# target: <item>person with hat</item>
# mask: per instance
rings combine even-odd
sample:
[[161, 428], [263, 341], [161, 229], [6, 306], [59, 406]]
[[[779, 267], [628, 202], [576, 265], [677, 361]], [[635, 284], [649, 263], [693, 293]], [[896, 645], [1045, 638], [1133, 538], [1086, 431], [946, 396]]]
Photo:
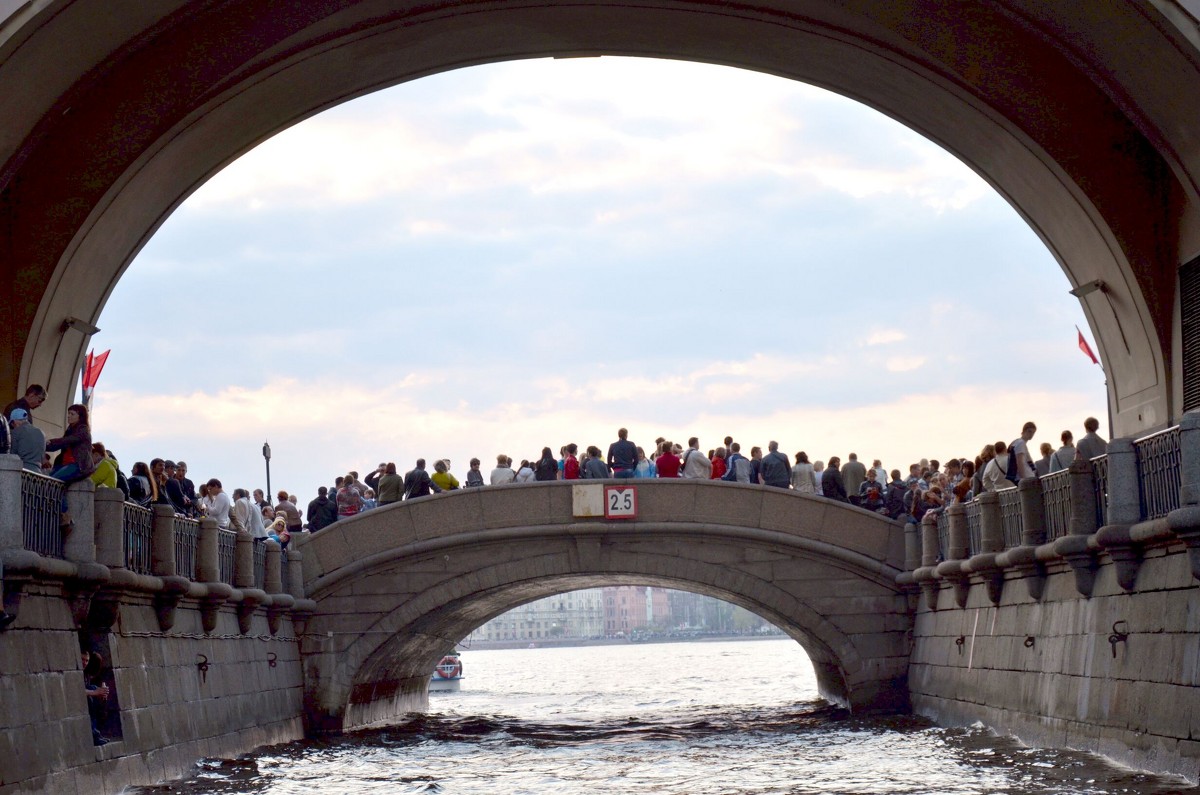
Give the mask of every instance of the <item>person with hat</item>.
[[11, 441], [10, 450], [11, 454], [19, 456], [22, 461], [23, 468], [35, 472], [41, 473], [42, 462], [46, 451], [46, 438], [43, 432], [31, 422], [29, 412], [22, 408], [13, 408], [10, 418], [11, 430]]

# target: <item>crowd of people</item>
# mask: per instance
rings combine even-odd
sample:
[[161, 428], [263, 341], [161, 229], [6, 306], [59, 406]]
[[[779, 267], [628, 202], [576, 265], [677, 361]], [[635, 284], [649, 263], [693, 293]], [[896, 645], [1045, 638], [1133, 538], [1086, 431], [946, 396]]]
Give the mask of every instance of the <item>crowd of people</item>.
[[[235, 489], [229, 495], [217, 477], [196, 484], [187, 477], [187, 462], [160, 458], [136, 462], [126, 476], [112, 451], [92, 439], [86, 406], [70, 406], [64, 436], [48, 440], [32, 422], [32, 413], [45, 399], [45, 389], [32, 384], [22, 397], [5, 407], [0, 452], [19, 455], [25, 467], [68, 482], [88, 477], [99, 486], [122, 489], [128, 500], [142, 506], [169, 505], [179, 516], [211, 516], [222, 529], [245, 530], [257, 539], [273, 539], [286, 547], [291, 535], [306, 530], [315, 533], [335, 522], [374, 508], [452, 490], [553, 480], [647, 478], [715, 479], [798, 491], [850, 504], [897, 519], [919, 522], [925, 514], [985, 492], [1015, 487], [1021, 478], [1044, 475], [1067, 468], [1077, 457], [1092, 458], [1106, 453], [1107, 443], [1098, 435], [1099, 421], [1089, 416], [1077, 445], [1070, 429], [1061, 432], [1059, 448], [1043, 442], [1036, 458], [1030, 447], [1038, 428], [1030, 421], [1010, 443], [1000, 440], [984, 446], [977, 456], [956, 457], [944, 462], [923, 458], [906, 469], [886, 470], [877, 458], [868, 467], [851, 451], [844, 464], [839, 456], [814, 461], [802, 450], [789, 459], [774, 440], [743, 453], [743, 446], [728, 435], [720, 446], [702, 452], [697, 436], [684, 445], [659, 437], [649, 453], [631, 440], [623, 427], [604, 453], [598, 446], [562, 445], [557, 456], [546, 446], [537, 457], [516, 462], [506, 454], [496, 456], [496, 466], [485, 475], [479, 459], [473, 458], [462, 482], [452, 473], [449, 459], [435, 460], [430, 474], [423, 458], [402, 476], [395, 463], [381, 463], [363, 478], [354, 470], [321, 487], [303, 512], [297, 495], [279, 490], [270, 502], [262, 490]], [[63, 524], [71, 522], [64, 503]]]

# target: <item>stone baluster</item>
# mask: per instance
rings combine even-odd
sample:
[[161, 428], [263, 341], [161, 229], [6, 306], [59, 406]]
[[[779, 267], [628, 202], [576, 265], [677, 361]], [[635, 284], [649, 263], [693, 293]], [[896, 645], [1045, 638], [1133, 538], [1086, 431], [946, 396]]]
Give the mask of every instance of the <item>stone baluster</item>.
[[1142, 517], [1139, 479], [1136, 450], [1132, 439], [1121, 438], [1110, 441], [1107, 452], [1108, 478], [1107, 525], [1129, 525], [1140, 521]]
[[[1092, 463], [1086, 459], [1078, 459], [1069, 466], [1071, 502], [1070, 533], [1054, 542], [1054, 551], [1074, 569], [1077, 592], [1089, 598], [1093, 590], [1097, 566], [1096, 550], [1092, 545], [1092, 536], [1097, 528], [1095, 475]], [[1111, 498], [1114, 474], [1118, 477], [1126, 476], [1119, 467], [1114, 470], [1111, 457], [1109, 463], [1109, 509], [1113, 510]], [[1136, 466], [1132, 483], [1136, 490]]]
[[[964, 607], [968, 599], [970, 587], [970, 569], [964, 564], [971, 555], [970, 537], [964, 506], [956, 503], [946, 508], [946, 517], [948, 525], [948, 540], [945, 561], [938, 566], [938, 573], [953, 584], [956, 604], [960, 607]], [[936, 528], [936, 516], [927, 514], [926, 518], [932, 521]]]
[[152, 508], [151, 559], [151, 568], [154, 575], [162, 578], [162, 589], [155, 597], [155, 609], [160, 629], [165, 632], [174, 626], [177, 604], [184, 594], [188, 593], [190, 586], [190, 579], [178, 576], [175, 543], [175, 516], [173, 508], [168, 505], [154, 504]]
[[66, 499], [72, 527], [64, 537], [64, 557], [70, 561], [80, 563], [94, 563], [96, 559], [94, 498], [96, 487], [88, 478], [69, 484], [66, 488]]
[[281, 550], [279, 545], [273, 541], [265, 541], [266, 549], [264, 589], [268, 595], [282, 594], [283, 590], [281, 574]]
[[21, 486], [22, 461], [17, 455], [0, 455], [0, 549], [24, 549], [23, 510], [23, 502]]
[[297, 601], [306, 598], [303, 581], [303, 553], [299, 550], [294, 550], [289, 547], [287, 554], [287, 590]]
[[922, 541], [918, 527], [914, 524], [904, 522], [905, 542], [905, 571], [912, 572], [922, 565]]
[[237, 531], [234, 566], [234, 587], [241, 589], [254, 588], [254, 579], [255, 581], [253, 538], [247, 531]]
[[95, 495], [96, 542], [96, 556], [97, 562], [111, 569], [126, 568], [126, 561], [124, 543], [124, 515], [125, 505], [123, 493], [119, 489], [105, 488], [97, 488]]
[[980, 506], [980, 549], [976, 552], [983, 553], [996, 553], [1004, 550], [1004, 544], [1003, 523], [1000, 504], [1000, 495], [993, 491], [985, 491], [976, 498]]
[[936, 523], [923, 521], [921, 525], [922, 551], [922, 567], [936, 567], [941, 558], [940, 544], [938, 530]]
[[151, 556], [152, 571], [154, 575], [162, 577], [175, 577], [177, 573], [175, 542], [175, 515], [171, 506], [158, 504], [152, 506], [153, 515], [152, 521]]
[[216, 583], [220, 581], [218, 533], [219, 529], [215, 520], [208, 517], [204, 517], [199, 520], [199, 528], [196, 553], [196, 575], [197, 581], [207, 583]]
[[1167, 515], [1168, 524], [1172, 532], [1186, 544], [1193, 578], [1200, 580], [1200, 410], [1185, 413], [1180, 423], [1181, 507]]
[[1042, 481], [1040, 477], [1023, 478], [1018, 485], [1018, 489], [1021, 507], [1022, 529], [1022, 544], [1035, 547], [1045, 543], [1047, 535], [1044, 504], [1044, 491]]

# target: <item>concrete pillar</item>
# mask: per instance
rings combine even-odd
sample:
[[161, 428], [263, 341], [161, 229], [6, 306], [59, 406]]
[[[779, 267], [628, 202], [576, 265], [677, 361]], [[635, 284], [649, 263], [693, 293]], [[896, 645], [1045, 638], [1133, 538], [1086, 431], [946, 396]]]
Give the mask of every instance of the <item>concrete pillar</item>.
[[247, 531], [237, 531], [234, 565], [234, 587], [241, 589], [255, 588], [254, 578], [253, 538]]
[[24, 547], [23, 519], [21, 484], [22, 461], [17, 455], [0, 455], [0, 549], [20, 549]]
[[1108, 479], [1107, 523], [1111, 525], [1133, 524], [1141, 520], [1141, 510], [1140, 489], [1135, 449], [1131, 438], [1113, 439], [1109, 444], [1107, 453]]
[[1018, 488], [1021, 505], [1022, 531], [1022, 544], [1028, 546], [1037, 546], [1045, 543], [1047, 535], [1044, 506], [1044, 493], [1042, 481], [1039, 477], [1021, 479]]
[[1191, 411], [1184, 414], [1180, 421], [1181, 491], [1181, 505], [1191, 505], [1200, 504], [1200, 411]]
[[272, 595], [283, 593], [281, 575], [281, 550], [279, 545], [273, 541], [268, 540], [263, 542], [266, 546], [264, 589], [266, 593]]
[[287, 554], [287, 590], [297, 601], [306, 598], [303, 580], [303, 553], [299, 550], [294, 550], [289, 547]]
[[999, 493], [986, 491], [976, 498], [980, 505], [981, 545], [980, 553], [995, 553], [1004, 551], [1004, 536]]
[[921, 558], [922, 554], [920, 533], [918, 528], [915, 524], [904, 522], [905, 540], [905, 570], [911, 572], [922, 565]]
[[152, 506], [153, 512], [152, 537], [151, 549], [153, 574], [162, 577], [173, 577], [177, 575], [177, 567], [175, 553], [175, 515], [172, 506], [159, 504]]
[[64, 537], [64, 556], [66, 560], [79, 563], [91, 563], [96, 561], [95, 524], [94, 498], [96, 486], [90, 480], [85, 479], [66, 486], [66, 498], [69, 512], [73, 527]]
[[940, 558], [938, 531], [936, 524], [923, 520], [921, 525], [922, 545], [922, 567], [936, 567]]
[[199, 527], [197, 545], [196, 577], [198, 582], [209, 583], [220, 582], [218, 533], [219, 529], [214, 519], [208, 517], [204, 517], [199, 520]]
[[964, 560], [971, 555], [970, 542], [964, 505], [957, 503], [945, 508], [949, 525], [949, 536], [946, 560]]
[[[1095, 532], [1097, 528], [1095, 475], [1091, 461], [1084, 459], [1078, 459], [1069, 466], [1070, 489], [1071, 495], [1070, 535], [1088, 535]], [[1111, 496], [1113, 471], [1109, 462], [1109, 490]], [[1134, 479], [1136, 484], [1136, 472]]]
[[112, 569], [126, 567], [124, 543], [124, 495], [120, 490], [109, 488], [97, 488], [95, 496], [96, 540], [96, 558], [97, 562]]

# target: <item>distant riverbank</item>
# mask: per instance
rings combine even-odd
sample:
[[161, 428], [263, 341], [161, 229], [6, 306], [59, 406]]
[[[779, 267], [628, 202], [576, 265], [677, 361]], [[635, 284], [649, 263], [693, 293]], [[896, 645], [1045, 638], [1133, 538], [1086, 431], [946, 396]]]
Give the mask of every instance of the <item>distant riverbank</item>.
[[744, 634], [650, 635], [630, 637], [598, 638], [571, 638], [524, 640], [480, 641], [464, 641], [459, 644], [459, 649], [484, 650], [536, 648], [562, 648], [592, 646], [614, 646], [635, 644], [746, 641], [773, 640], [788, 637], [782, 633], [770, 633], [768, 634]]

